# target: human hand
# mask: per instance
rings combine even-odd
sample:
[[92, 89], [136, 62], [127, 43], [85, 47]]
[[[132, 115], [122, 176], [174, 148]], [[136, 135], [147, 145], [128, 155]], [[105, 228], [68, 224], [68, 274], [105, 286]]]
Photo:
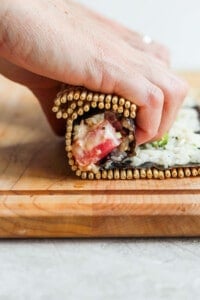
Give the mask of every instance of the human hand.
[[58, 132], [65, 127], [61, 124], [58, 124], [51, 112], [52, 101], [60, 87], [60, 81], [69, 84], [83, 86], [95, 91], [118, 94], [130, 100], [138, 105], [136, 138], [138, 144], [161, 137], [171, 126], [187, 91], [187, 86], [183, 81], [172, 74], [166, 66], [169, 57], [164, 55], [160, 57], [149, 48], [142, 51], [131, 42], [135, 38], [126, 39], [124, 33], [127, 29], [119, 30], [118, 23], [115, 28], [109, 21], [102, 27], [102, 19], [81, 6], [77, 10], [77, 5], [70, 1], [56, 0], [31, 0], [25, 4], [23, 0], [2, 0], [0, 10], [0, 71], [6, 76], [29, 87], [38, 98], [53, 128]]

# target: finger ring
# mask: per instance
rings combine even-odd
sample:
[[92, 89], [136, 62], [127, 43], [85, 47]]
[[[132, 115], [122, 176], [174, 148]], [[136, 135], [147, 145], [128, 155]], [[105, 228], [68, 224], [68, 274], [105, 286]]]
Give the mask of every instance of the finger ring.
[[144, 35], [142, 40], [144, 40], [142, 41], [146, 44], [151, 44], [153, 42], [150, 36], [146, 35]]

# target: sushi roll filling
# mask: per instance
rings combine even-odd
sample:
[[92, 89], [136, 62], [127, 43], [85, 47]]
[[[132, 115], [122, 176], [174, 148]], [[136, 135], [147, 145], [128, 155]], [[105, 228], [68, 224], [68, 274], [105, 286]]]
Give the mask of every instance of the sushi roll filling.
[[119, 162], [123, 159], [129, 155], [134, 156], [135, 142], [134, 135], [135, 127], [133, 119], [129, 118], [126, 118], [120, 114], [110, 111], [106, 111], [104, 112], [95, 114], [87, 118], [83, 119], [77, 124], [74, 127], [72, 147], [72, 153], [75, 160], [79, 167], [83, 171], [95, 171], [104, 168], [105, 164], [109, 164], [110, 160]]

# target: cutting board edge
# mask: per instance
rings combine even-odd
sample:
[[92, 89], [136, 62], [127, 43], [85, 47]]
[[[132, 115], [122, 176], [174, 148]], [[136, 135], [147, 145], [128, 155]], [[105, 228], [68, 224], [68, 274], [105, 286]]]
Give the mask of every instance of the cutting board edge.
[[[65, 220], [59, 219], [60, 224], [55, 218], [52, 220], [43, 218], [41, 226], [40, 221], [41, 220], [28, 218], [24, 221], [22, 218], [10, 220], [10, 219], [6, 221], [0, 217], [0, 239], [5, 238], [112, 238], [119, 237], [123, 238], [132, 237], [142, 237], [146, 238], [159, 237], [200, 237], [200, 216], [178, 216], [158, 216], [146, 217], [142, 216], [136, 217], [129, 217], [131, 216], [118, 219], [111, 217], [105, 217], [100, 220], [97, 218], [82, 218], [71, 220], [69, 218]], [[88, 222], [93, 224], [89, 227]], [[56, 228], [53, 227], [56, 223]], [[61, 227], [58, 231], [58, 226]]]
[[187, 195], [181, 196], [178, 201], [173, 199], [174, 195], [171, 195], [171, 200], [162, 198], [158, 201], [153, 202], [141, 195], [136, 195], [134, 202], [128, 201], [128, 196], [126, 196], [126, 202], [123, 202], [123, 197], [115, 199], [111, 203], [103, 201], [96, 203], [91, 198], [85, 201], [83, 197], [74, 199], [76, 204], [72, 201], [67, 201], [61, 196], [57, 196], [49, 202], [47, 196], [13, 196], [1, 197], [0, 220], [0, 238], [85, 238], [126, 237], [171, 237], [200, 236], [200, 195], [197, 195], [196, 199], [188, 202]]

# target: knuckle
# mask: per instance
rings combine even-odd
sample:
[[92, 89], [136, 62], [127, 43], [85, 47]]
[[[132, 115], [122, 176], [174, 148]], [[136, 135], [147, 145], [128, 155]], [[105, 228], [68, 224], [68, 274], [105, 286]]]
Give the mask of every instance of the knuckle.
[[109, 93], [113, 91], [116, 84], [116, 80], [114, 74], [116, 73], [114, 69], [113, 64], [109, 63], [111, 55], [110, 54], [106, 47], [100, 43], [95, 42], [95, 52], [93, 57], [90, 62], [87, 63], [87, 74], [86, 79], [87, 83], [85, 84], [89, 85], [96, 90], [101, 91], [107, 93]]
[[95, 60], [95, 62], [91, 61], [88, 61], [85, 66], [85, 75], [83, 81], [84, 81], [84, 85], [91, 89], [101, 91], [104, 89], [106, 80], [106, 74], [103, 66], [100, 62]]
[[113, 77], [112, 71], [107, 69], [106, 67], [102, 67], [101, 69], [101, 73], [99, 75], [99, 79], [97, 83], [96, 84], [98, 91], [101, 91], [105, 93], [113, 93], [115, 90], [117, 85], [117, 80], [114, 75]]
[[164, 95], [162, 91], [160, 91], [162, 90], [156, 87], [157, 86], [152, 86], [148, 91], [148, 95], [147, 95], [149, 107], [150, 105], [152, 109], [161, 109], [163, 105], [164, 101]]

